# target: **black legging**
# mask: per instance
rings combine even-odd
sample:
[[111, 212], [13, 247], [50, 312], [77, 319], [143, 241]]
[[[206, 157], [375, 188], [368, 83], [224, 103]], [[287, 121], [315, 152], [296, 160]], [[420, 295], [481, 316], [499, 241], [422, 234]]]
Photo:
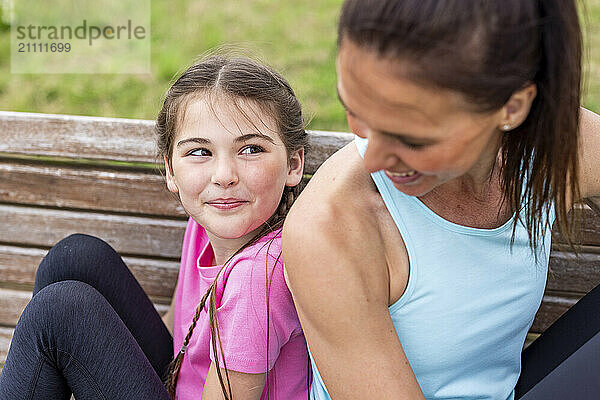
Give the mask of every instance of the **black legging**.
[[0, 400], [30, 399], [69, 399], [72, 392], [78, 400], [95, 399], [170, 399], [161, 381], [173, 354], [172, 338], [150, 300], [116, 252], [102, 240], [90, 236], [78, 234], [65, 238], [51, 249], [41, 263], [36, 276], [33, 298], [24, 311], [16, 327], [5, 366], [0, 376]]

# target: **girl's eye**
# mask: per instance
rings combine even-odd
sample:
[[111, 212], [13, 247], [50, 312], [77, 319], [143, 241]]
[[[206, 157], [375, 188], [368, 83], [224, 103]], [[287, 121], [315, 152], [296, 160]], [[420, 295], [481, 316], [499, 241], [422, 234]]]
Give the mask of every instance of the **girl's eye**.
[[256, 145], [249, 145], [245, 147], [240, 151], [240, 154], [244, 154], [246, 155], [251, 154], [255, 154], [263, 152], [265, 150], [261, 147]]
[[208, 157], [212, 155], [212, 153], [208, 150], [204, 148], [198, 148], [200, 149], [195, 149], [187, 153], [187, 155], [196, 156], [201, 156]]

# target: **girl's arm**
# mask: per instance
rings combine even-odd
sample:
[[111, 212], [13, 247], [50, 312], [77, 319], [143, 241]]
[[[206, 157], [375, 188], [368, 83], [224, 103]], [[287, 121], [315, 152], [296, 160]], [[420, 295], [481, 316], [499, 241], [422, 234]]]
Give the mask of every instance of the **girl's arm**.
[[[262, 394], [265, 384], [266, 378], [266, 373], [255, 374], [251, 374], [228, 370], [232, 392], [230, 397], [239, 400], [259, 400]], [[220, 400], [225, 399], [219, 380], [214, 362], [211, 363], [202, 394], [201, 400]], [[226, 370], [221, 367], [221, 373], [227, 389], [227, 381]]]
[[600, 116], [586, 109], [581, 109], [580, 132], [579, 169], [581, 192], [582, 198], [600, 196]]

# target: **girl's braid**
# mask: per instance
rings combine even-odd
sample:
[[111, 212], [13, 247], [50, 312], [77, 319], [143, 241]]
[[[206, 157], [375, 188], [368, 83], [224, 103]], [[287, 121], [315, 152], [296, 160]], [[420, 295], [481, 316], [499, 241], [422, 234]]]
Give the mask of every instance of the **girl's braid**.
[[278, 227], [277, 224], [281, 224], [287, 215], [288, 212], [299, 193], [299, 185], [292, 187], [286, 186], [283, 193], [278, 209], [270, 219], [273, 223], [272, 227], [274, 228]]
[[184, 340], [181, 348], [179, 352], [169, 365], [166, 383], [167, 389], [172, 399], [175, 399], [176, 385], [181, 366], [185, 352], [186, 351], [194, 329], [205, 305], [207, 299], [214, 289], [216, 285], [216, 278], [201, 300], [197, 307], [192, 323]]
[[[166, 387], [172, 399], [175, 399], [176, 385], [184, 355], [198, 320], [210, 295], [211, 302], [211, 306], [214, 306], [214, 291], [216, 290], [217, 280], [226, 263], [225, 263], [202, 298], [196, 309], [195, 315], [179, 352], [169, 365], [168, 373], [166, 381]], [[255, 238], [248, 243], [237, 252], [250, 245], [265, 234], [281, 227], [286, 216], [290, 208], [300, 191], [300, 185], [292, 187], [286, 186], [277, 210], [265, 223]], [[219, 368], [216, 369], [220, 379], [221, 385], [223, 385], [223, 380], [221, 376]], [[214, 340], [215, 336], [211, 325], [211, 336]], [[219, 347], [221, 347], [218, 329], [216, 331], [219, 342]], [[216, 343], [213, 343], [213, 347], [216, 352]], [[223, 393], [227, 397], [225, 388], [223, 388]], [[231, 393], [230, 387], [228, 392]], [[229, 378], [227, 382], [229, 386]]]

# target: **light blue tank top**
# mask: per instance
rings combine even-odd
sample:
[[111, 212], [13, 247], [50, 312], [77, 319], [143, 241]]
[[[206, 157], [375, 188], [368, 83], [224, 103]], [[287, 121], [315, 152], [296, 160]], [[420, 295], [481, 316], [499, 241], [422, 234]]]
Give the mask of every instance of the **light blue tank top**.
[[[543, 243], [539, 244], [537, 262], [529, 244], [527, 231], [521, 223], [517, 224], [514, 244], [511, 250], [512, 219], [496, 229], [483, 229], [467, 227], [447, 221], [433, 212], [416, 197], [408, 196], [397, 190], [381, 170], [371, 175], [403, 238], [408, 253], [410, 269], [407, 287], [400, 299], [388, 308], [406, 355], [424, 394], [427, 399], [489, 399], [502, 400], [514, 398], [514, 388], [520, 372], [520, 359], [522, 347], [544, 293], [551, 239], [550, 229], [546, 229]], [[311, 398], [315, 400], [330, 399], [311, 354], [313, 373]], [[367, 140], [356, 138], [356, 145], [363, 158], [367, 145]], [[554, 213], [552, 208], [549, 215], [553, 223]]]

